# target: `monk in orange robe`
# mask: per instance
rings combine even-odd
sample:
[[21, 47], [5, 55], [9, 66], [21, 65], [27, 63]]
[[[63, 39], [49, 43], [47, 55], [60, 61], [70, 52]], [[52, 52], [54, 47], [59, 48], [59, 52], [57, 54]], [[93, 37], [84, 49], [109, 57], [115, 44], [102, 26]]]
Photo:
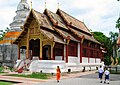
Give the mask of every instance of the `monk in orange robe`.
[[59, 66], [57, 66], [56, 72], [57, 70], [56, 77], [58, 83], [60, 79], [60, 74], [61, 72]]

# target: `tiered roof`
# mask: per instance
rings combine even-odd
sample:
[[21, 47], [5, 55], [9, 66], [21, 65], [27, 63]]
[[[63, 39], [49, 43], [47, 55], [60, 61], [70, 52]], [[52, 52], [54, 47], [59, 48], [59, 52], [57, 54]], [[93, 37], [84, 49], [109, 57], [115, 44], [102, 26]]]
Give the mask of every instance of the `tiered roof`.
[[90, 32], [84, 23], [76, 19], [63, 11], [59, 9], [58, 9], [56, 13], [54, 13], [46, 9], [45, 9], [44, 13], [42, 13], [38, 12], [33, 9], [32, 9], [23, 27], [24, 28], [20, 35], [15, 41], [14, 43], [18, 44], [16, 43], [22, 38], [20, 37], [25, 35], [23, 34], [25, 34], [27, 29], [29, 28], [25, 26], [29, 26], [30, 22], [34, 16], [34, 18], [38, 23], [40, 27], [40, 32], [42, 33], [51, 40], [56, 41], [54, 42], [64, 43], [64, 39], [68, 39], [70, 40], [77, 41], [77, 42], [81, 40], [83, 38], [90, 41], [95, 43], [100, 44], [96, 39], [95, 40], [93, 36]]

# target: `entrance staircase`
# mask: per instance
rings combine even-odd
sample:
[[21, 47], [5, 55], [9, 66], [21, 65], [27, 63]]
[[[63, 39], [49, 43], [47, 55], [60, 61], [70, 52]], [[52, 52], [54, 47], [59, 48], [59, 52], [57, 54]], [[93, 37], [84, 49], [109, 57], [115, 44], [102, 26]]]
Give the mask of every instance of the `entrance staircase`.
[[19, 73], [21, 73], [25, 70], [27, 70], [31, 62], [29, 59], [24, 59], [22, 60], [17, 60], [17, 63], [14, 67], [15, 71]]

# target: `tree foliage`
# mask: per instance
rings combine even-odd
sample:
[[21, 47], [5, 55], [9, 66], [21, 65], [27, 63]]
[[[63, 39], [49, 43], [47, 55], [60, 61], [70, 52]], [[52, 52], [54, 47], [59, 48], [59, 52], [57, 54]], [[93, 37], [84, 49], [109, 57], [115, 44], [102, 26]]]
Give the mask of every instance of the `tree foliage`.
[[120, 16], [116, 22], [116, 28], [120, 28]]
[[116, 58], [117, 53], [116, 55], [117, 51], [117, 45], [118, 33], [114, 32], [116, 33], [112, 32], [109, 33], [110, 37], [105, 36], [102, 32], [93, 32], [95, 39], [97, 39], [100, 43], [104, 45], [104, 49], [105, 47], [107, 51], [108, 52], [104, 54], [104, 61], [106, 65], [110, 65], [111, 64], [111, 60], [110, 57], [113, 56], [113, 50], [115, 54], [114, 54]]
[[113, 52], [112, 47], [112, 42], [109, 37], [105, 36], [102, 32], [92, 32], [94, 35], [95, 39], [99, 41], [104, 47], [105, 48], [106, 48], [107, 53], [104, 54], [104, 61], [106, 65], [110, 65], [111, 63], [110, 57], [112, 54], [112, 50]]
[[104, 44], [104, 40], [105, 42], [107, 38], [102, 32], [91, 32], [94, 34], [94, 38], [98, 40], [101, 44]]

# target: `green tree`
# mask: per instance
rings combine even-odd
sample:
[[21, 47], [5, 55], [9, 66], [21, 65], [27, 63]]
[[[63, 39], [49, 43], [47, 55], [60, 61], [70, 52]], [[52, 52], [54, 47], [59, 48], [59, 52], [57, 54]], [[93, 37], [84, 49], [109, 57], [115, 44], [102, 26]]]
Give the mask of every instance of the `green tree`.
[[116, 33], [111, 32], [109, 33], [110, 37], [111, 42], [112, 40], [113, 53], [113, 57], [117, 57], [117, 43], [118, 37], [118, 33], [114, 32]]
[[112, 47], [112, 42], [109, 37], [105, 36], [102, 32], [92, 32], [94, 35], [95, 39], [99, 41], [100, 43], [104, 45], [104, 49], [105, 47], [107, 51], [108, 52], [104, 54], [104, 61], [106, 65], [110, 65], [111, 63], [110, 55], [111, 57], [112, 53], [112, 50], [113, 52]]
[[116, 28], [118, 28], [119, 29], [119, 33], [120, 35], [120, 16], [116, 22]]

